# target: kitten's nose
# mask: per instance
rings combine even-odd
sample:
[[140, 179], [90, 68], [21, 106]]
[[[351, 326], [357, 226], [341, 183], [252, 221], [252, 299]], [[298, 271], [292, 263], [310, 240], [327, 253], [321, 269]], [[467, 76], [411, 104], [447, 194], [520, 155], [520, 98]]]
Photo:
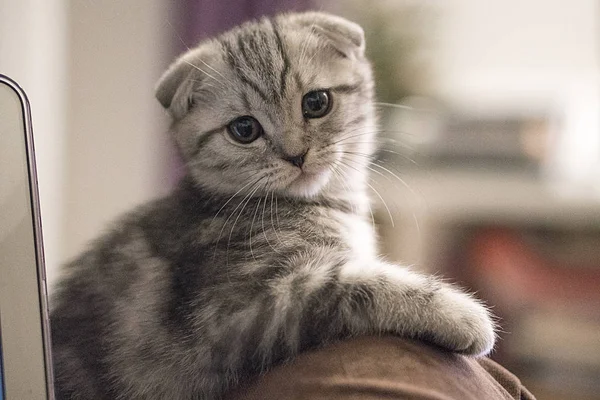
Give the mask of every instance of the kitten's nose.
[[289, 162], [295, 166], [300, 168], [303, 166], [305, 159], [306, 153], [307, 155], [308, 149], [301, 154], [293, 156], [284, 155], [283, 159]]

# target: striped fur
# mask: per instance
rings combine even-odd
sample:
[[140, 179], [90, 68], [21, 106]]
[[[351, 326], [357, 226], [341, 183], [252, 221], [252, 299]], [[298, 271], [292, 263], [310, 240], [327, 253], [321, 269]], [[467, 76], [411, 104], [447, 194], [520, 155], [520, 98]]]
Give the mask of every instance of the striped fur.
[[[376, 255], [375, 236], [370, 223], [366, 191], [367, 167], [374, 148], [375, 123], [371, 69], [364, 55], [363, 32], [357, 25], [324, 13], [291, 14], [245, 24], [184, 54], [167, 71], [157, 87], [157, 97], [173, 117], [172, 134], [187, 164], [187, 176], [171, 195], [143, 206], [123, 217], [82, 255], [65, 267], [65, 276], [53, 294], [51, 320], [58, 399], [219, 399], [227, 389], [307, 349], [349, 336], [387, 332], [425, 339], [448, 349], [470, 355], [484, 355], [492, 349], [495, 336], [489, 313], [480, 303], [448, 285], [380, 260]], [[227, 123], [242, 115], [252, 115], [264, 126], [264, 136], [247, 145], [235, 144], [227, 134]], [[329, 89], [334, 102], [330, 114], [318, 119], [304, 119], [301, 110], [302, 95], [315, 89]], [[302, 170], [282, 159], [308, 149]]]

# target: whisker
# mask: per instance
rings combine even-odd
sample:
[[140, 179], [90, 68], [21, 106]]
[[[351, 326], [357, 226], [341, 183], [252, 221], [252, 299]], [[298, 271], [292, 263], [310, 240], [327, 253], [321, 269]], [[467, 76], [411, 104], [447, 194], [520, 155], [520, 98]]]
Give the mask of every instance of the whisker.
[[[375, 136], [381, 133], [385, 133], [389, 132], [394, 133], [407, 134], [409, 133], [393, 130], [380, 130], [382, 129], [364, 131], [356, 133], [359, 129], [348, 131], [347, 134], [336, 140], [327, 144], [324, 149], [340, 144], [348, 145], [355, 144], [375, 144], [378, 151], [383, 146], [391, 145], [407, 149], [414, 153], [418, 153], [415, 148], [404, 142], [388, 137]], [[367, 135], [371, 137], [367, 140], [362, 141], [360, 140], [349, 141], [352, 139]]]
[[[278, 230], [275, 226], [273, 218], [273, 206], [274, 200], [276, 204], [277, 198], [273, 196], [275, 191], [271, 191], [271, 206], [270, 213], [271, 225], [275, 233], [277, 239], [280, 245], [282, 245], [283, 244], [281, 240], [279, 235]], [[277, 215], [277, 207], [275, 211], [276, 217]]]
[[[342, 187], [342, 188], [347, 194], [351, 193], [350, 189], [343, 178], [343, 177], [338, 170], [338, 168], [334, 168], [337, 166], [333, 166], [331, 169], [332, 172], [337, 181], [339, 182]], [[358, 214], [355, 204], [353, 202], [349, 203], [351, 204], [352, 210], [354, 214]]]
[[344, 149], [340, 150], [332, 151], [333, 153], [344, 154], [352, 156], [357, 156], [362, 157], [368, 161], [371, 162], [375, 161], [374, 160], [374, 156], [366, 153], [363, 153], [354, 151], [342, 150]]
[[274, 231], [279, 243], [281, 244], [281, 239], [280, 241], [279, 235], [276, 228], [275, 227], [273, 217], [273, 211], [274, 199], [274, 195], [275, 191], [273, 190], [271, 193], [271, 198], [270, 213], [271, 225]]
[[412, 164], [418, 167], [422, 167], [421, 166], [418, 162], [407, 155], [391, 150], [382, 148], [378, 148], [380, 149], [377, 149], [377, 153], [382, 152], [390, 153], [400, 157], [408, 161]]
[[413, 152], [417, 152], [417, 150], [412, 146], [404, 142], [394, 139], [386, 137], [372, 137], [368, 140], [360, 141], [346, 141], [356, 137], [368, 135], [375, 135], [380, 132], [365, 132], [365, 133], [346, 138], [329, 144], [330, 145], [341, 143], [342, 144], [374, 144], [379, 146], [384, 145], [391, 145], [402, 148], [410, 150]]
[[[411, 194], [414, 199], [422, 199], [424, 195], [418, 195], [415, 191], [406, 181], [401, 178], [396, 174], [387, 168], [379, 164], [375, 161], [372, 161], [370, 165], [371, 166], [367, 166], [368, 169], [389, 180], [385, 175], [380, 172], [375, 170], [370, 167], [376, 167], [381, 169], [391, 175], [407, 189]], [[412, 213], [412, 217], [415, 224], [415, 227], [420, 238], [421, 230], [417, 215], [413, 209]], [[346, 161], [352, 161], [349, 157]]]
[[[372, 171], [388, 179], [385, 175], [380, 172], [373, 169], [370, 167], [376, 167], [386, 172], [400, 182], [404, 187], [410, 191], [414, 198], [418, 198], [423, 197], [416, 193], [412, 187], [403, 179], [399, 177], [396, 173], [380, 164], [377, 160], [371, 158], [367, 155], [360, 153], [344, 151], [340, 151], [337, 153], [341, 153], [353, 156], [360, 156], [365, 158], [369, 158], [370, 163], [367, 167]], [[350, 158], [347, 160], [351, 160]]]
[[400, 104], [383, 102], [374, 102], [373, 104], [376, 106], [384, 106], [394, 108], [410, 110], [417, 110], [416, 108], [409, 106]]
[[[279, 251], [272, 246], [267, 236], [265, 228], [264, 218], [266, 213], [266, 209], [267, 199], [269, 195], [269, 192], [265, 197], [265, 201], [263, 205], [262, 215], [261, 222], [262, 226], [263, 234], [267, 243], [275, 253], [279, 254]], [[271, 209], [272, 207], [272, 197], [271, 199]], [[271, 191], [272, 194], [275, 191]], [[277, 235], [277, 233], [275, 230], [275, 234]], [[271, 213], [271, 217], [272, 219], [272, 215]]]
[[179, 40], [187, 50], [190, 50], [190, 48], [187, 44], [174, 26], [169, 20], [170, 19], [164, 19], [178, 38]]
[[429, 113], [437, 113], [438, 111], [433, 108], [430, 108], [416, 107], [400, 104], [395, 103], [379, 102], [374, 102], [373, 104], [377, 107], [387, 107], [391, 108], [407, 110], [411, 111]]
[[252, 258], [256, 261], [252, 247], [252, 241], [253, 227], [257, 212], [258, 212], [260, 205], [262, 201], [262, 197], [259, 199], [254, 213], [249, 231], [249, 245], [250, 251]]
[[[191, 50], [190, 48], [179, 33], [168, 19], [166, 19], [167, 24], [168, 23], [172, 30], [178, 38], [179, 40], [188, 51]], [[226, 80], [228, 79], [224, 76], [218, 71], [202, 60], [200, 59], [198, 60], [201, 62], [209, 68], [219, 75], [224, 79]], [[205, 73], [207, 72], [201, 71]], [[214, 77], [212, 78], [216, 80]]]
[[[391, 144], [377, 143], [376, 141], [365, 141], [363, 142], [351, 142], [341, 143], [341, 145], [350, 145], [371, 144], [375, 144], [373, 151], [375, 157], [379, 152], [384, 150], [382, 146], [386, 146]], [[396, 147], [400, 149], [404, 149], [408, 150], [412, 153], [419, 154], [418, 152], [408, 145], [404, 145], [400, 143], [397, 144], [391, 143], [392, 147]], [[387, 150], [399, 156], [403, 159], [406, 159], [414, 163], [415, 161], [411, 159], [408, 155], [402, 153], [394, 152], [390, 150]]]
[[[376, 230], [375, 225], [375, 219], [374, 215], [370, 202], [367, 202], [367, 204], [371, 218], [373, 232], [374, 231]], [[348, 176], [343, 169], [339, 168], [339, 172], [342, 176], [342, 179], [344, 179], [348, 177]], [[350, 167], [346, 164], [340, 163], [343, 165], [347, 167]]]
[[[376, 170], [371, 167], [372, 166], [362, 164], [355, 160], [349, 157], [344, 161], [349, 161], [354, 162], [361, 166], [366, 168], [374, 173], [375, 173], [381, 176], [385, 179], [389, 181], [391, 181], [391, 179], [387, 176], [379, 171]], [[371, 161], [370, 161], [371, 163], [373, 162]]]
[[211, 70], [213, 71], [221, 77], [227, 81], [227, 78], [221, 73], [217, 70], [201, 59], [197, 59], [201, 62], [207, 67]]
[[[374, 162], [376, 159], [376, 154], [380, 152], [387, 152], [393, 154], [402, 158], [408, 161], [414, 165], [420, 167], [419, 163], [407, 155], [399, 152], [388, 149], [382, 148], [379, 144], [374, 151], [373, 155], [363, 153], [365, 157], [371, 157]], [[377, 144], [377, 140], [383, 141], [383, 138], [374, 138], [373, 140], [367, 141], [356, 141], [350, 142], [340, 143], [341, 145], [364, 144]], [[398, 143], [399, 146], [402, 146], [412, 151], [414, 153], [418, 153], [410, 146], [406, 145], [402, 143]], [[328, 145], [322, 148], [326, 151], [332, 145]], [[337, 150], [332, 152], [349, 151], [344, 149], [343, 149], [341, 150]]]
[[278, 209], [278, 197], [275, 197], [275, 213], [277, 225], [280, 230], [281, 230], [281, 226], [279, 218]]
[[253, 182], [252, 181], [250, 182], [245, 185], [231, 196], [221, 207], [217, 212], [213, 218], [213, 221], [226, 206], [242, 191], [248, 186], [258, 182], [263, 177], [259, 177], [258, 179]]
[[229, 221], [235, 214], [238, 209], [246, 199], [252, 195], [252, 190], [259, 185], [260, 180], [265, 177], [261, 176], [255, 181], [253, 183], [249, 190], [249, 193], [246, 194], [230, 214], [224, 223], [220, 231], [216, 242], [215, 243], [215, 250], [213, 255], [213, 259], [215, 258], [218, 249], [218, 245], [223, 232]]
[[214, 80], [222, 85], [222, 87], [225, 87], [225, 83], [216, 78], [212, 75], [204, 70], [198, 66], [184, 59], [182, 59], [182, 61], [191, 66], [197, 70], [203, 73]]
[[[308, 50], [308, 46], [311, 40], [316, 40], [317, 36], [313, 34], [313, 29], [314, 29], [316, 25], [316, 21], [317, 20], [313, 21], [309, 29], [309, 34], [308, 34], [304, 36], [305, 38], [302, 44], [301, 49], [299, 60], [301, 65], [305, 65], [306, 63], [305, 64], [306, 51]], [[324, 10], [324, 6], [322, 4], [316, 11], [322, 12]]]
[[245, 208], [249, 203], [251, 200], [253, 195], [259, 190], [260, 186], [261, 185], [256, 185], [252, 192], [251, 192], [246, 196], [246, 200], [234, 221], [233, 225], [232, 225], [228, 239], [226, 254], [227, 266], [228, 264], [229, 259], [228, 257], [228, 253], [234, 229]]
[[389, 173], [390, 174], [399, 181], [402, 185], [408, 189], [415, 198], [422, 198], [422, 194], [421, 196], [417, 195], [417, 194], [413, 189], [406, 181], [390, 170], [385, 167], [374, 161], [371, 165], [375, 167], [379, 168]]
[[[306, 34], [302, 45], [299, 60], [300, 60], [302, 65], [304, 65], [304, 63], [306, 55], [306, 51], [308, 48], [309, 43], [313, 38], [313, 34], [308, 34], [307, 36]], [[316, 22], [314, 20], [309, 29], [309, 32], [311, 33], [315, 26]]]
[[[370, 188], [372, 189], [382, 202], [385, 208], [390, 219], [390, 220], [392, 227], [395, 227], [395, 225], [393, 217], [391, 212], [387, 204], [379, 192], [371, 185], [367, 182], [363, 182]], [[344, 164], [348, 167], [354, 169], [360, 173], [360, 170], [351, 166], [347, 164]]]
[[315, 51], [311, 57], [307, 62], [306, 64], [310, 64], [312, 61], [321, 50], [325, 47], [325, 45], [320, 43], [317, 43], [317, 45]]
[[338, 143], [343, 140], [353, 138], [351, 137], [361, 136], [369, 134], [374, 134], [378, 132], [377, 130], [375, 131], [364, 131], [356, 135], [351, 135], [353, 134], [364, 129], [363, 127], [358, 127], [347, 131], [345, 132], [347, 133], [336, 141], [328, 144], [331, 145]]
[[362, 132], [357, 134], [343, 137], [342, 138], [328, 144], [328, 146], [331, 146], [337, 144], [346, 140], [353, 139], [351, 138], [368, 135], [373, 133], [366, 132]]
[[[337, 150], [331, 151], [332, 153], [345, 154], [353, 156], [357, 156], [362, 157], [369, 161], [371, 163], [375, 163], [379, 162], [375, 156], [375, 155], [364, 153], [354, 151], [350, 151], [342, 149], [341, 150]], [[390, 151], [391, 152], [397, 155], [405, 158], [409, 161], [413, 162], [415, 165], [419, 166], [419, 164], [415, 161], [404, 155], [396, 152]], [[382, 149], [378, 150], [381, 151], [385, 151]]]

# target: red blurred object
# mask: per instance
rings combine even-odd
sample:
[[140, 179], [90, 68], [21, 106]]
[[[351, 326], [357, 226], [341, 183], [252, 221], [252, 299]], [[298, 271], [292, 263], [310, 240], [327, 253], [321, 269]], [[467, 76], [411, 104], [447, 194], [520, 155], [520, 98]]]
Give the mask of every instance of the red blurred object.
[[544, 308], [557, 306], [582, 308], [600, 314], [600, 259], [596, 265], [586, 265], [575, 262], [568, 264], [554, 260], [524, 239], [522, 234], [515, 230], [500, 228], [486, 228], [478, 231], [470, 243], [467, 252], [471, 267], [470, 275], [476, 286], [482, 289], [493, 298], [494, 303], [502, 302], [505, 306], [526, 305]]

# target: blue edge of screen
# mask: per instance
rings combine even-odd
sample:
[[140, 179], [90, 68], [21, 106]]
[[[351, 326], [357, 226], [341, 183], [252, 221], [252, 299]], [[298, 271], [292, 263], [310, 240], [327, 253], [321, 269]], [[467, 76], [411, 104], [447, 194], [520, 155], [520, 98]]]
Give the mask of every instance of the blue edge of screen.
[[1, 339], [0, 342], [0, 400], [2, 400], [4, 399], [4, 395], [3, 376], [3, 365], [2, 348]]

